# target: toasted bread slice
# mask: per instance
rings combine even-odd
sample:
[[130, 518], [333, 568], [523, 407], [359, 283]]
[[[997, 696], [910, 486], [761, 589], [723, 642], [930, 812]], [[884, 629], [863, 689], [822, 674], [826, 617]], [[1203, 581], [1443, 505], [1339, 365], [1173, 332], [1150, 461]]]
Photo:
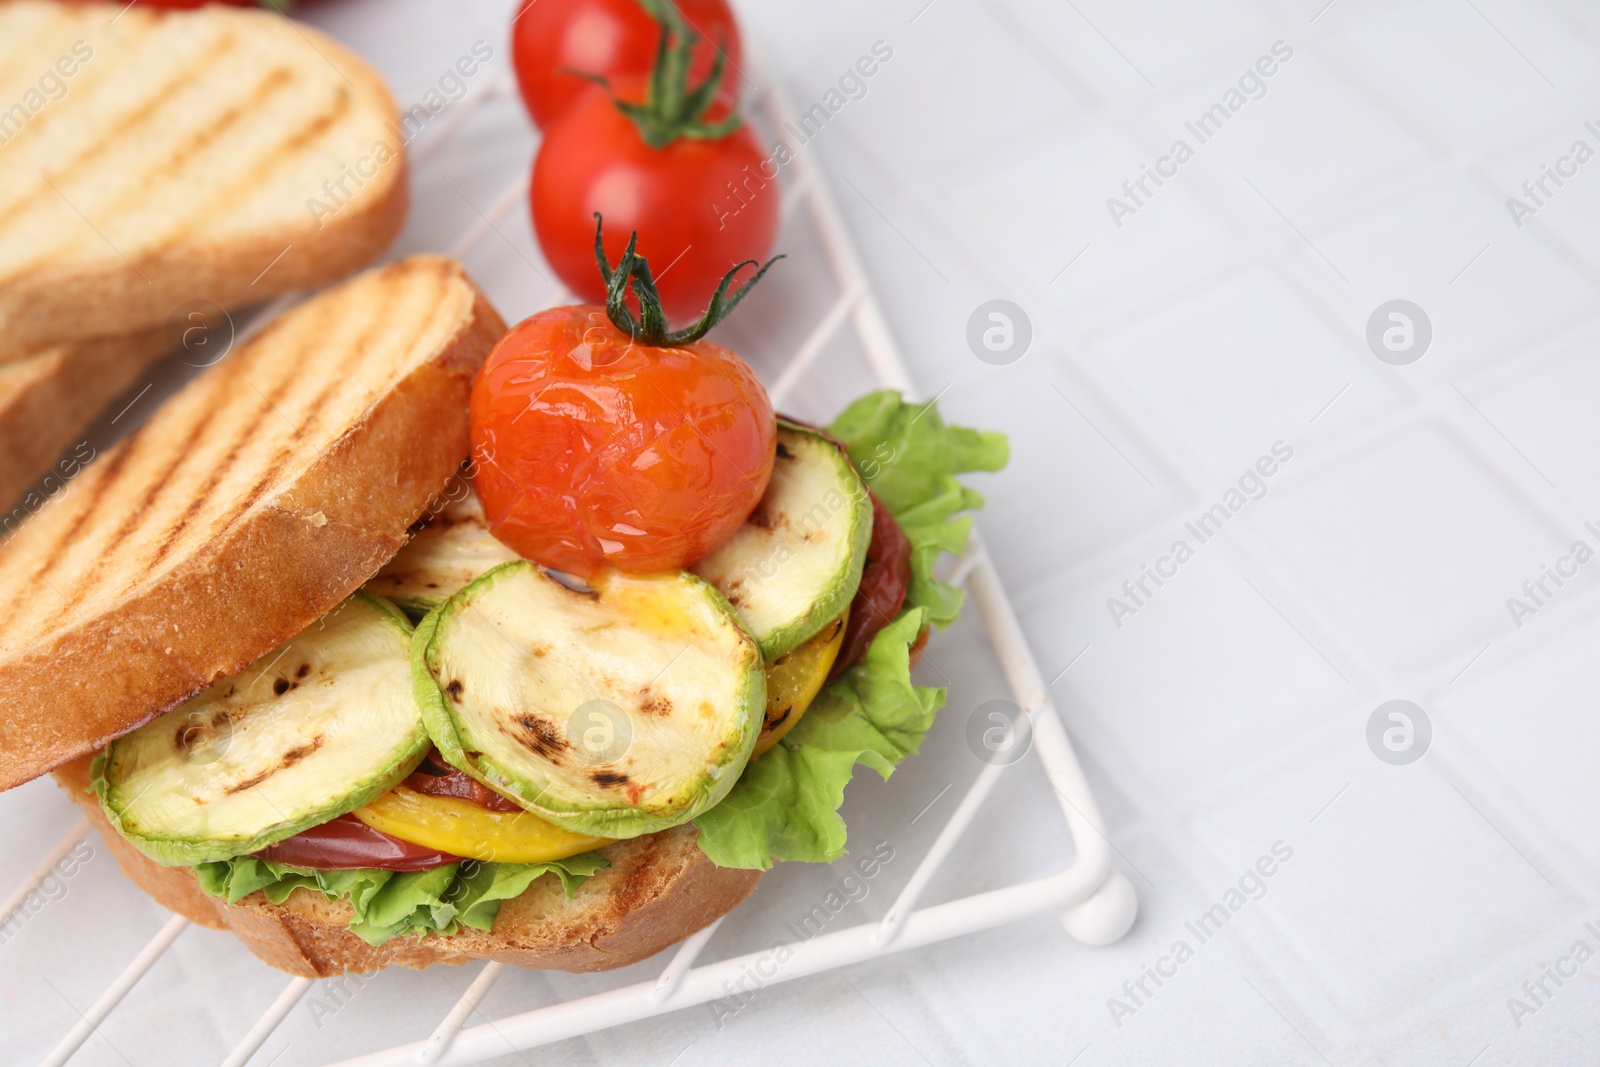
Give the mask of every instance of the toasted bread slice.
[[228, 308], [336, 280], [372, 261], [399, 231], [407, 208], [406, 168], [395, 106], [380, 78], [357, 57], [319, 32], [274, 13], [213, 5], [197, 11], [168, 12], [118, 3], [78, 5], [42, 0], [0, 0], [0, 353], [3, 360], [61, 341], [134, 332], [163, 323], [185, 301], [205, 298]]
[[[0, 544], [8, 540], [21, 521], [44, 501], [60, 493], [95, 452], [79, 434], [115, 399], [166, 353], [169, 344], [164, 330], [155, 329], [128, 337], [107, 338], [55, 346], [14, 362], [0, 364], [0, 506], [11, 510], [0, 514]], [[46, 477], [40, 499], [17, 499], [41, 477]]]
[[0, 685], [9, 707], [0, 720], [0, 788], [8, 788], [99, 747], [254, 660], [316, 621], [373, 575], [406, 542], [407, 530], [468, 455], [468, 400], [473, 376], [505, 325], [454, 261], [421, 255], [366, 273], [285, 314], [196, 380], [74, 479], [73, 487], [28, 519], [0, 554], [0, 587], [8, 591], [8, 618], [0, 633]]
[[396, 937], [376, 948], [349, 932], [350, 906], [298, 889], [281, 905], [272, 905], [259, 891], [233, 905], [203, 893], [189, 869], [159, 866], [114, 831], [89, 789], [89, 760], [84, 758], [54, 772], [58, 782], [88, 814], [128, 876], [161, 904], [204, 926], [232, 931], [256, 956], [278, 969], [308, 977], [370, 972], [391, 964], [419, 968], [438, 963], [458, 964], [485, 958], [520, 967], [582, 971], [606, 970], [635, 963], [680, 940], [731, 910], [753, 890], [761, 872], [716, 867], [696, 845], [697, 832], [691, 824], [617, 843], [600, 850], [612, 865], [589, 878], [569, 900], [554, 876], [539, 878], [520, 896], [503, 903], [490, 933], [467, 928], [452, 936]]

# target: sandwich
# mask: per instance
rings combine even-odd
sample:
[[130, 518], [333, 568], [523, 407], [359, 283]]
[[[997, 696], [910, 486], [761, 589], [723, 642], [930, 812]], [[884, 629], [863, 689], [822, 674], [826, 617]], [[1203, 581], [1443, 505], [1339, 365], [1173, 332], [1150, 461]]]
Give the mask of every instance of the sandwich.
[[727, 278], [701, 322], [669, 332], [647, 263], [630, 249], [614, 268], [597, 249], [609, 303], [548, 309], [507, 330], [457, 266], [422, 256], [359, 277], [290, 312], [193, 384], [80, 476], [82, 489], [31, 518], [0, 562], [0, 579], [31, 591], [0, 643], [0, 676], [25, 712], [0, 725], [0, 787], [50, 771], [98, 825], [126, 873], [163, 904], [207, 926], [228, 928], [268, 964], [305, 977], [485, 959], [584, 972], [628, 965], [682, 939], [738, 905], [775, 861], [829, 862], [846, 853], [843, 791], [859, 764], [886, 776], [918, 748], [945, 697], [909, 673], [929, 629], [954, 621], [962, 596], [933, 573], [941, 554], [962, 551], [978, 496], [954, 475], [1004, 465], [1004, 438], [945, 424], [936, 408], [883, 391], [858, 399], [825, 428], [776, 415], [750, 367], [703, 335], [746, 294]]
[[0, 0], [0, 338], [0, 361], [22, 359], [55, 345], [98, 337], [132, 335], [164, 324], [184, 303], [201, 299], [229, 309], [337, 280], [373, 261], [399, 231], [407, 209], [406, 170], [395, 105], [377, 73], [334, 40], [274, 13], [213, 5], [198, 11], [164, 11], [120, 3], [65, 4], [47, 0]]

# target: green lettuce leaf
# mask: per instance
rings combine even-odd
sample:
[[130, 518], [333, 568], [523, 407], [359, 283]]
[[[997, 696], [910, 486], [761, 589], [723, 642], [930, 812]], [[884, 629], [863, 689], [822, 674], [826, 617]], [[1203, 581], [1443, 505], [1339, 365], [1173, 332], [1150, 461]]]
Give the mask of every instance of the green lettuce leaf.
[[[827, 429], [843, 443], [871, 489], [898, 519], [953, 488], [963, 492], [953, 475], [971, 471], [995, 471], [1004, 467], [1010, 455], [1004, 434], [945, 425], [934, 402], [908, 403], [894, 390], [870, 393], [851, 404]], [[967, 489], [968, 508], [981, 506], [981, 496]]]
[[980, 493], [963, 486], [954, 476], [961, 472], [1002, 470], [1009, 458], [1009, 447], [1003, 434], [945, 425], [933, 401], [921, 404], [906, 403], [894, 390], [866, 394], [848, 407], [828, 429], [843, 442], [866, 483], [895, 517], [911, 544], [911, 581], [906, 605], [926, 608], [930, 625], [946, 628], [960, 615], [963, 592], [934, 578], [933, 571], [942, 553], [960, 554], [972, 528], [970, 518], [957, 515], [983, 507]]
[[348, 928], [375, 947], [397, 935], [454, 934], [463, 926], [490, 931], [502, 901], [521, 895], [535, 879], [547, 873], [558, 876], [569, 899], [587, 878], [610, 864], [597, 852], [588, 852], [561, 860], [534, 864], [513, 864], [466, 861], [417, 872], [396, 872], [374, 869], [319, 871], [283, 865], [248, 856], [201, 864], [193, 868], [202, 891], [233, 904], [259, 889], [274, 904], [283, 904], [295, 889], [321, 892], [329, 901], [349, 900], [354, 913]]
[[794, 729], [775, 747], [749, 765], [724, 801], [696, 819], [700, 848], [719, 866], [766, 870], [776, 860], [830, 862], [844, 854], [848, 832], [838, 812], [856, 764], [864, 765], [886, 778], [900, 761], [916, 751], [946, 697], [945, 689], [914, 685], [910, 676], [910, 649], [925, 626], [948, 627], [960, 613], [963, 592], [934, 578], [933, 570], [942, 553], [961, 553], [970, 533], [971, 519], [958, 514], [982, 506], [982, 496], [956, 481], [957, 472], [1003, 468], [1009, 453], [1004, 436], [945, 425], [933, 403], [910, 404], [888, 391], [870, 394], [851, 405], [828, 430], [843, 442], [866, 482], [895, 516], [911, 544], [912, 575], [903, 612], [877, 636], [861, 661], [824, 689]]

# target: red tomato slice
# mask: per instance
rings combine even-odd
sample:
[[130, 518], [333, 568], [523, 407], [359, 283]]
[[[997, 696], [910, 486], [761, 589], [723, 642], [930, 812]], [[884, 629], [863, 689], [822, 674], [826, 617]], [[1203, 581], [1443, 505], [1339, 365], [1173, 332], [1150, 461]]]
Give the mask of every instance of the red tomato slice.
[[517, 812], [525, 809], [457, 769], [448, 765], [434, 753], [430, 753], [423, 766], [403, 781], [405, 786], [423, 795], [451, 797], [466, 800], [489, 811], [506, 812]]
[[352, 815], [346, 814], [270, 846], [256, 853], [257, 857], [271, 862], [317, 870], [342, 870], [371, 868], [395, 871], [420, 871], [459, 861], [460, 857], [443, 853], [404, 841], [367, 826]]
[[830, 682], [860, 660], [876, 635], [900, 613], [907, 595], [911, 570], [910, 563], [911, 545], [893, 516], [877, 497], [869, 492], [873, 507], [873, 526], [861, 582], [851, 606], [844, 642], [828, 678]]

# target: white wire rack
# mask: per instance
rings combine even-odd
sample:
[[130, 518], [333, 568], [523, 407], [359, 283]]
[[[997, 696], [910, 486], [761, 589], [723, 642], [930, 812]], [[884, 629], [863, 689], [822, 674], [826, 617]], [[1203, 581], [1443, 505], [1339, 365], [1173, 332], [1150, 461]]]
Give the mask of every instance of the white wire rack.
[[[966, 554], [950, 572], [949, 580], [968, 587], [1018, 706], [1031, 717], [1032, 742], [1074, 843], [1072, 863], [1053, 875], [929, 906], [918, 905], [1006, 769], [997, 763], [985, 766], [881, 920], [823, 934], [791, 946], [793, 952], [767, 986], [1001, 925], [1040, 912], [1058, 910], [1068, 934], [1087, 944], [1108, 944], [1121, 938], [1133, 924], [1138, 905], [1129, 880], [1113, 868], [1098, 809], [1015, 613], [975, 530]], [[340, 1062], [339, 1067], [415, 1064], [468, 1064], [719, 999], [766, 954], [760, 952], [697, 964], [721, 924], [720, 920], [679, 944], [657, 978], [467, 1027], [505, 967], [490, 961], [428, 1037]], [[800, 152], [793, 161], [782, 207], [787, 218], [804, 206], [839, 293], [769, 387], [773, 402], [780, 405], [849, 319], [879, 384], [912, 396], [917, 392], [826, 182], [809, 154]], [[65, 1065], [185, 929], [188, 920], [174, 915], [87, 1010], [42, 1064], [46, 1067]], [[294, 977], [225, 1060], [224, 1067], [245, 1066], [315, 983]], [[425, 164], [465, 127], [478, 106], [513, 92], [503, 79], [466, 98], [413, 155], [414, 166]], [[526, 172], [511, 182], [448, 252], [466, 259], [527, 192]], [[44, 881], [54, 866], [88, 831], [81, 819], [0, 906], [0, 916], [10, 916]], [[794, 113], [778, 87], [769, 82], [754, 104], [772, 130]], [[296, 301], [291, 295], [274, 301], [251, 321], [257, 327]]]

